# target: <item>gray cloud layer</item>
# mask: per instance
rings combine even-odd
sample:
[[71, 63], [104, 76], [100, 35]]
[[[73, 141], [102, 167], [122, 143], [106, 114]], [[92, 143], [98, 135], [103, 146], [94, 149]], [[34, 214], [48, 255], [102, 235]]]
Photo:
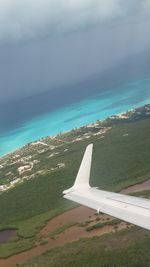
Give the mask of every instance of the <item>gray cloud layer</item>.
[[103, 23], [122, 18], [134, 13], [149, 12], [150, 8], [150, 0], [37, 0], [0, 0], [0, 41], [5, 42], [16, 41], [41, 38], [48, 36], [58, 35], [70, 31], [76, 31], [84, 29], [85, 27], [94, 25], [98, 23]]
[[[150, 0], [48, 0], [0, 0], [0, 104], [6, 101], [27, 96], [35, 95], [38, 93], [59, 88], [61, 93], [63, 87], [85, 79], [91, 75], [100, 74], [123, 63], [126, 59], [130, 59], [135, 54], [146, 53], [145, 57], [149, 60], [150, 40], [149, 30], [150, 28]], [[69, 90], [74, 90], [71, 86]], [[149, 71], [149, 64], [147, 68]]]

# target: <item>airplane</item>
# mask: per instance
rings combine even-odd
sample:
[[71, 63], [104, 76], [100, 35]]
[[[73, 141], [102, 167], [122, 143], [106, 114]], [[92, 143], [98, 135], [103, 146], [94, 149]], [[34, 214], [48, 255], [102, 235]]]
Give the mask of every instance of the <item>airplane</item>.
[[93, 147], [93, 143], [87, 146], [87, 147], [80, 166], [76, 179], [73, 186], [67, 190], [63, 191], [64, 198], [78, 203], [93, 209], [97, 211], [97, 214], [102, 213], [112, 216], [121, 220], [141, 227], [145, 229], [150, 230], [150, 200], [138, 197], [131, 196], [100, 190], [96, 187], [91, 187], [89, 183], [91, 168]]

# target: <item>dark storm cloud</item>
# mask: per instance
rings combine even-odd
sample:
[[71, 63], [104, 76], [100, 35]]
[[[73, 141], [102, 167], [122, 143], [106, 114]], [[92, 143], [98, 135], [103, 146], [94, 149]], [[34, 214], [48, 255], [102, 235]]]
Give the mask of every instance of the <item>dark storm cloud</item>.
[[68, 31], [77, 31], [86, 28], [87, 26], [94, 25], [98, 23], [102, 23], [127, 16], [132, 12], [137, 12], [140, 10], [147, 9], [149, 6], [149, 1], [145, 0], [99, 0], [53, 0], [12, 0], [0, 0], [0, 42], [6, 42], [17, 41], [29, 39], [34, 39], [52, 35], [59, 35]]
[[0, 0], [0, 7], [0, 95], [0, 103], [19, 97], [29, 96], [43, 91], [52, 90], [56, 88], [63, 88], [69, 84], [72, 84], [96, 73], [101, 73], [117, 65], [127, 57], [148, 50], [150, 42], [149, 32], [150, 24], [149, 15], [150, 5], [150, 1], [143, 0], [125, 0], [72, 0], [68, 1], [60, 0], [41, 0], [37, 1], [33, 0], [13, 0]]

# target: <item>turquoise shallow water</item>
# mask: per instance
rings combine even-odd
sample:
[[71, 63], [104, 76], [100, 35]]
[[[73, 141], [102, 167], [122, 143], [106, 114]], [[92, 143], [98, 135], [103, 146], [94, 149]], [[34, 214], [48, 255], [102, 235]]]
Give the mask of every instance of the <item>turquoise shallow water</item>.
[[143, 79], [129, 82], [117, 88], [114, 88], [109, 91], [108, 90], [89, 98], [83, 100], [79, 102], [50, 113], [37, 117], [25, 123], [19, 128], [10, 132], [0, 136], [0, 155], [2, 156], [19, 148], [28, 143], [50, 135], [55, 135], [58, 133], [67, 131], [72, 129], [78, 127], [94, 122], [99, 119], [101, 120], [112, 115], [120, 113], [136, 107], [141, 106], [145, 104], [150, 103], [150, 77]]

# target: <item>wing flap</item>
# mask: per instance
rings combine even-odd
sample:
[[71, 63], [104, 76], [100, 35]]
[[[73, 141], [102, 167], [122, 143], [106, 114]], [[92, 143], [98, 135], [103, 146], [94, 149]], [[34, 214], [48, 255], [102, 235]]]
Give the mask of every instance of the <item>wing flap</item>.
[[100, 203], [92, 199], [89, 199], [89, 198], [82, 195], [82, 197], [80, 194], [76, 193], [71, 193], [64, 195], [65, 196], [63, 197], [67, 199], [73, 201], [77, 203], [88, 207], [93, 209], [98, 210], [100, 204], [98, 204]]
[[124, 200], [123, 202], [120, 200], [114, 198], [114, 193], [113, 196], [113, 200], [111, 197], [111, 192], [109, 198], [107, 192], [106, 194], [106, 198], [102, 197], [103, 198], [99, 197], [99, 198], [95, 197], [94, 192], [90, 192], [90, 189], [89, 192], [85, 192], [83, 193], [79, 192], [75, 192], [69, 193], [64, 196], [65, 198], [83, 205], [96, 210], [99, 214], [99, 212], [105, 213], [111, 216], [115, 217], [119, 219], [144, 228], [150, 230], [150, 209], [144, 206], [145, 202], [144, 198], [143, 200], [143, 204], [142, 206], [138, 206], [134, 201], [135, 197], [133, 197], [133, 200], [129, 202], [128, 200], [126, 201]]

